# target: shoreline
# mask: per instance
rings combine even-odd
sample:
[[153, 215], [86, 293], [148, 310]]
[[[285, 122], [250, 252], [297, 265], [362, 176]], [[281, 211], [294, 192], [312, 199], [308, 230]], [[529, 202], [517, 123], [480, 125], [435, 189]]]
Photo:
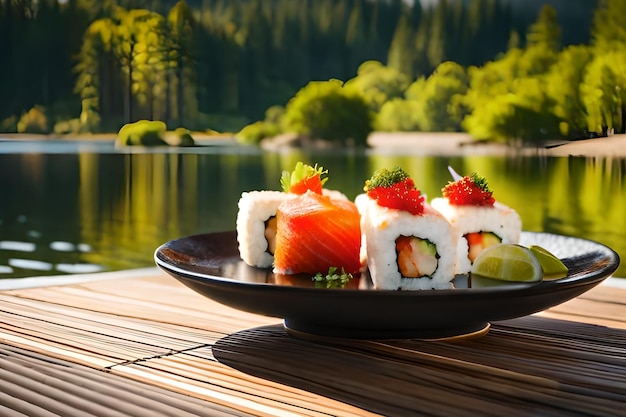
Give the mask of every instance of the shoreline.
[[463, 133], [397, 133], [373, 132], [368, 141], [373, 149], [388, 150], [402, 150], [409, 151], [414, 154], [449, 156], [478, 155], [511, 155], [573, 157], [605, 157], [626, 158], [626, 134], [613, 135], [608, 137], [571, 141], [562, 140], [551, 142], [539, 147], [516, 147], [499, 143], [481, 142], [472, 139], [470, 135]]
[[[605, 137], [572, 141], [566, 141], [562, 140], [550, 142], [538, 147], [529, 146], [517, 147], [499, 143], [476, 141], [469, 134], [460, 132], [373, 132], [368, 139], [369, 148], [385, 152], [394, 152], [401, 151], [416, 155], [456, 156], [473, 155], [511, 155], [573, 157], [603, 157], [626, 158], [626, 134], [619, 134]], [[0, 133], [0, 140], [19, 141], [71, 141], [100, 142], [115, 141], [116, 133], [59, 135]], [[210, 135], [200, 132], [191, 132], [197, 144], [201, 146], [229, 145], [236, 143], [234, 136], [222, 135]], [[272, 149], [279, 151], [283, 148], [290, 148], [288, 144], [278, 144]]]

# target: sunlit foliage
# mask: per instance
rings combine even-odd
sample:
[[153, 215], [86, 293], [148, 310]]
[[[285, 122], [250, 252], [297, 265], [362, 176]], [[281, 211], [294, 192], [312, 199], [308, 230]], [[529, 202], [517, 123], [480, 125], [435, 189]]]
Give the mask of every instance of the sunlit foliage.
[[146, 146], [153, 146], [166, 145], [164, 138], [167, 127], [165, 123], [161, 121], [141, 120], [135, 122], [126, 124], [119, 129], [117, 143], [123, 146], [135, 146], [139, 145]]
[[380, 61], [367, 61], [360, 65], [357, 74], [357, 76], [347, 81], [345, 86], [346, 90], [360, 93], [365, 99], [372, 110], [377, 112], [385, 102], [395, 98], [401, 97], [409, 84], [409, 78], [401, 72], [391, 67], [383, 65]]
[[547, 93], [554, 104], [553, 111], [555, 115], [562, 120], [561, 133], [564, 137], [575, 139], [584, 137], [588, 127], [586, 118], [587, 108], [584, 103], [581, 88], [588, 64], [592, 56], [592, 51], [587, 45], [575, 45], [561, 51], [555, 63], [546, 76], [546, 85]]
[[331, 80], [322, 82], [311, 82], [301, 89], [287, 105], [282, 121], [284, 131], [296, 133], [310, 139], [318, 139], [348, 144], [365, 145], [368, 137], [373, 127], [373, 118], [368, 104], [361, 94], [343, 87], [341, 82], [337, 80]]
[[[4, 95], [0, 108], [3, 129], [17, 129], [17, 120], [35, 105], [42, 105], [55, 131], [117, 131], [123, 124], [141, 119], [162, 120], [172, 129], [183, 125], [196, 130], [237, 132], [251, 121], [264, 119], [265, 110], [275, 105], [283, 106], [310, 81], [336, 79], [345, 82], [344, 90], [363, 97], [376, 117], [376, 129], [396, 131], [444, 131], [465, 130], [478, 139], [536, 142], [558, 137], [577, 138], [626, 131], [623, 76], [626, 36], [619, 17], [626, 13], [624, 0], [601, 0], [594, 14], [590, 46], [571, 46], [572, 33], [585, 41], [586, 29], [578, 20], [575, 27], [561, 18], [552, 5], [521, 15], [519, 5], [499, 0], [449, 0], [430, 3], [395, 0], [256, 0], [158, 1], [25, 0], [0, 2], [0, 38], [10, 40], [0, 44], [0, 54], [11, 57], [13, 64], [0, 66], [0, 82]], [[279, 119], [271, 127], [282, 125]]]
[[49, 123], [44, 109], [39, 106], [36, 106], [32, 108], [21, 117], [17, 123], [17, 132], [22, 133], [31, 133], [44, 134], [49, 132]]
[[465, 69], [457, 63], [451, 62], [444, 62], [437, 67], [433, 74], [427, 78], [421, 77], [410, 86], [406, 93], [407, 100], [417, 101], [419, 110], [417, 116], [418, 123], [421, 131], [459, 131], [461, 122], [466, 114], [465, 105], [462, 98], [466, 94], [468, 87], [468, 79]]

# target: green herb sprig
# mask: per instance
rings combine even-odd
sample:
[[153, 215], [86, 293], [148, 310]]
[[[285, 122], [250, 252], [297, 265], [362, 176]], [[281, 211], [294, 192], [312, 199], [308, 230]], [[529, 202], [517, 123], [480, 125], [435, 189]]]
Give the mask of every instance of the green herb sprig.
[[371, 179], [367, 180], [364, 187], [364, 191], [368, 191], [375, 188], [379, 187], [383, 187], [387, 188], [392, 186], [397, 183], [401, 182], [410, 177], [403, 169], [398, 166], [396, 166], [391, 170], [384, 168], [379, 170], [374, 173]]
[[324, 170], [324, 168], [318, 165], [312, 166], [299, 161], [292, 172], [287, 171], [283, 171], [280, 180], [281, 186], [284, 192], [290, 192], [291, 187], [300, 182], [305, 181], [318, 176], [322, 187], [329, 178], [321, 176], [328, 174], [328, 170]]
[[353, 277], [353, 275], [345, 272], [344, 268], [341, 268], [341, 272], [337, 274], [337, 267], [330, 267], [327, 274], [318, 273], [311, 278], [315, 283], [315, 288], [344, 288]]
[[475, 172], [471, 174], [470, 179], [472, 183], [473, 183], [484, 192], [491, 192], [491, 190], [489, 189], [487, 181], [485, 177], [480, 176], [476, 173]]

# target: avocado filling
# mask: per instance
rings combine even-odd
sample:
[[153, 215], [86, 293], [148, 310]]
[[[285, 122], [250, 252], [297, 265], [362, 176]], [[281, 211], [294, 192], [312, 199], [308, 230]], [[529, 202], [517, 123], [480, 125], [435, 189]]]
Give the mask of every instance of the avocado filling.
[[397, 263], [401, 276], [407, 278], [417, 278], [427, 276], [431, 276], [436, 271], [438, 264], [438, 258], [436, 245], [432, 242], [426, 239], [418, 238], [414, 236], [399, 236], [396, 240]]
[[267, 252], [274, 256], [276, 245], [277, 221], [276, 216], [271, 216], [265, 223], [265, 229], [264, 234], [266, 241], [267, 239], [268, 247]]
[[481, 252], [486, 248], [493, 245], [501, 243], [502, 239], [494, 233], [490, 232], [486, 232], [480, 231], [481, 232], [469, 233], [464, 236], [468, 243], [468, 258], [472, 264]]

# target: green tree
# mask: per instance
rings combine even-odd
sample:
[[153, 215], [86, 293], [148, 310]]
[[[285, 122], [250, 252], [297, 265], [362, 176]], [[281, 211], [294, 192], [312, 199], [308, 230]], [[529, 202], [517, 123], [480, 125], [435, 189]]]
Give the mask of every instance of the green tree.
[[603, 54], [595, 55], [592, 61], [588, 64], [581, 88], [582, 98], [587, 114], [587, 123], [589, 131], [594, 132], [600, 135], [605, 135], [612, 130], [619, 133], [626, 133], [626, 54], [616, 51]]
[[172, 80], [170, 67], [175, 75], [176, 85], [176, 99], [175, 103], [178, 126], [182, 126], [184, 122], [185, 106], [185, 87], [193, 82], [193, 65], [195, 61], [194, 40], [194, 31], [197, 25], [193, 16], [192, 11], [184, 0], [179, 0], [172, 8], [168, 14], [165, 35], [168, 37], [163, 40], [164, 46], [164, 52], [166, 57], [167, 73], [167, 86], [165, 120], [169, 121], [171, 116], [170, 107], [170, 95]]
[[164, 93], [166, 84], [167, 56], [164, 52], [165, 37], [162, 29], [166, 23], [164, 17], [157, 13], [151, 12], [143, 21], [136, 35], [138, 40], [137, 55], [134, 63], [136, 67], [132, 91], [137, 100], [138, 104], [144, 106], [147, 117], [151, 120], [162, 118], [163, 112], [160, 106], [157, 116], [157, 107], [166, 100]]
[[376, 130], [380, 131], [399, 132], [409, 132], [422, 130], [419, 116], [421, 113], [420, 104], [418, 101], [398, 98], [394, 98], [384, 103], [376, 117]]
[[623, 0], [600, 0], [593, 14], [592, 31], [591, 35], [593, 45], [600, 51], [620, 50], [626, 48], [626, 31], [624, 27], [623, 17], [626, 13], [626, 2]]
[[438, 66], [434, 73], [426, 79], [422, 77], [412, 84], [406, 92], [406, 97], [419, 103], [417, 117], [420, 130], [427, 131], [457, 131], [461, 129], [461, 122], [466, 114], [465, 104], [463, 98], [468, 88], [468, 79], [465, 69], [455, 62], [444, 62]]
[[511, 49], [498, 60], [491, 61], [480, 67], [475, 66], [471, 66], [466, 70], [469, 78], [469, 88], [464, 99], [465, 105], [469, 108], [471, 113], [478, 109], [483, 108], [495, 97], [501, 95], [507, 95], [514, 92], [513, 85], [515, 80], [526, 75], [521, 73], [519, 64], [524, 52], [520, 49]]
[[446, 59], [446, 53], [448, 46], [446, 36], [448, 0], [441, 0], [436, 7], [429, 26], [430, 31], [428, 37], [427, 58], [431, 68], [434, 68]]
[[331, 80], [322, 82], [311, 82], [301, 89], [288, 103], [283, 118], [283, 130], [287, 132], [293, 132], [310, 139], [318, 139], [346, 144], [366, 145], [367, 139], [373, 128], [373, 116], [365, 99], [358, 93], [344, 88], [339, 80]]
[[554, 102], [547, 96], [545, 81], [538, 77], [526, 77], [515, 80], [511, 87], [513, 92], [509, 94], [499, 94], [481, 102], [481, 105], [474, 108], [473, 112], [464, 119], [463, 126], [474, 138], [512, 143], [529, 143], [538, 144], [560, 136], [560, 127], [561, 119], [554, 115], [553, 110]]
[[387, 101], [394, 98], [402, 97], [409, 83], [406, 75], [377, 61], [367, 61], [360, 65], [357, 72], [357, 76], [347, 81], [345, 87], [349, 91], [353, 91], [362, 95], [374, 113], [379, 111], [382, 105]]
[[534, 47], [539, 46], [555, 52], [559, 50], [561, 46], [561, 29], [558, 23], [556, 9], [550, 5], [544, 5], [541, 9], [535, 22], [530, 27], [526, 36], [526, 43], [527, 47]]
[[624, 63], [626, 59], [626, 31], [623, 24], [622, 17], [626, 10], [626, 0], [601, 0], [594, 13], [592, 28], [592, 36], [593, 58], [588, 66], [581, 89], [584, 104], [587, 111], [587, 123], [589, 131], [605, 136], [611, 130], [622, 133], [626, 133], [626, 103], [625, 99], [626, 87], [624, 77]]
[[558, 58], [547, 75], [546, 82], [547, 94], [554, 103], [554, 114], [563, 121], [561, 132], [565, 137], [576, 138], [585, 137], [588, 126], [586, 117], [587, 113], [586, 106], [584, 105], [580, 87], [583, 83], [588, 64], [592, 58], [592, 51], [588, 46], [582, 45], [568, 46], [559, 54]]
[[118, 7], [115, 11], [113, 18], [115, 24], [111, 39], [112, 50], [125, 76], [124, 113], [124, 118], [126, 123], [134, 122], [133, 111], [133, 94], [135, 87], [135, 71], [138, 65], [137, 60], [140, 54], [145, 53], [145, 44], [141, 44], [142, 40], [142, 30], [144, 30], [146, 24], [152, 17], [152, 13], [146, 9], [142, 9], [126, 10]]
[[400, 18], [389, 49], [387, 63], [389, 67], [403, 74], [409, 79], [413, 79], [414, 75], [415, 48], [414, 41], [414, 34], [410, 25], [409, 16], [404, 13]]
[[511, 49], [501, 59], [489, 63], [481, 68], [473, 67], [468, 70], [470, 78], [469, 88], [464, 100], [470, 111], [461, 124], [474, 138], [507, 142], [511, 141], [539, 143], [546, 140], [559, 137], [561, 120], [555, 113], [555, 102], [548, 94], [547, 73], [551, 68], [551, 60], [543, 60], [544, 56], [551, 57], [555, 53], [539, 47], [531, 47], [526, 50]]
[[109, 119], [113, 113], [115, 91], [119, 91], [117, 84], [112, 81], [116, 78], [116, 71], [113, 67], [113, 56], [111, 42], [115, 24], [110, 18], [97, 19], [88, 27], [83, 36], [83, 41], [75, 70], [77, 77], [74, 91], [81, 96], [81, 105], [80, 122], [83, 130], [90, 131], [99, 130], [102, 114]]

